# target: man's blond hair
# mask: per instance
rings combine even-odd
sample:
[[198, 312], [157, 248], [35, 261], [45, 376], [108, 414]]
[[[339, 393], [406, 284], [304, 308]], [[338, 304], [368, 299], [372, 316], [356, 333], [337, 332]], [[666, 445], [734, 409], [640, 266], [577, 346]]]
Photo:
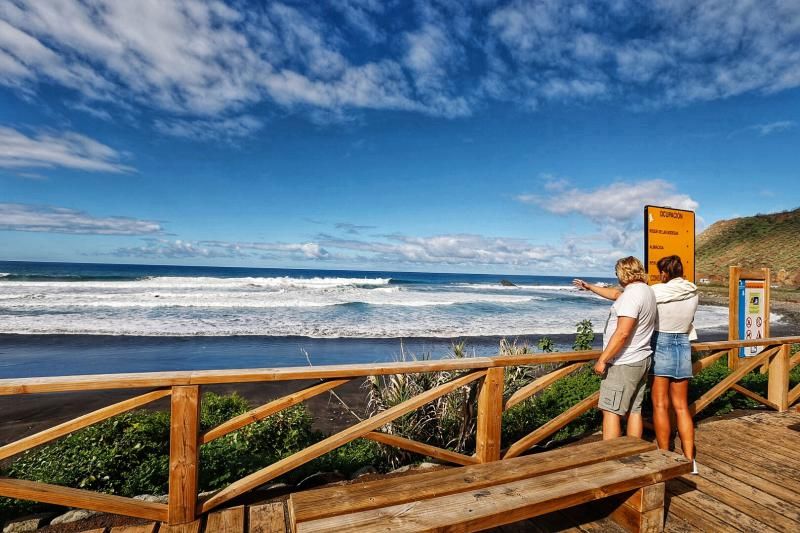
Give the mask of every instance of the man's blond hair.
[[632, 256], [628, 256], [617, 261], [615, 267], [615, 272], [621, 284], [624, 286], [634, 282], [641, 282], [646, 283], [647, 279], [644, 267], [640, 260]]

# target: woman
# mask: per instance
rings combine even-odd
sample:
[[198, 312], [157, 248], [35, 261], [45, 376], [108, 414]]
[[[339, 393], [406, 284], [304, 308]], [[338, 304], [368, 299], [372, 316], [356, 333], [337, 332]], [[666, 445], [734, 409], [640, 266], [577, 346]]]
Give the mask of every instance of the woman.
[[611, 307], [604, 331], [603, 350], [594, 367], [596, 373], [602, 377], [598, 406], [603, 414], [603, 439], [611, 439], [621, 436], [621, 419], [627, 416], [627, 432], [629, 436], [641, 437], [643, 429], [641, 409], [652, 351], [651, 344], [657, 313], [656, 302], [652, 289], [646, 284], [646, 274], [640, 261], [632, 256], [617, 260], [615, 271], [623, 290], [593, 285], [579, 279], [573, 281], [574, 285], [615, 302]]
[[692, 417], [688, 407], [688, 394], [689, 380], [692, 376], [692, 366], [690, 341], [697, 338], [693, 323], [699, 300], [696, 286], [683, 278], [683, 266], [679, 256], [674, 255], [661, 258], [657, 263], [661, 283], [652, 285], [657, 300], [658, 316], [655, 333], [651, 339], [654, 352], [653, 379], [651, 394], [653, 405], [653, 417], [657, 443], [660, 449], [669, 449], [671, 430], [669, 412], [670, 403], [675, 410], [678, 433], [684, 455], [693, 462], [693, 474], [697, 473], [694, 444], [694, 429]]

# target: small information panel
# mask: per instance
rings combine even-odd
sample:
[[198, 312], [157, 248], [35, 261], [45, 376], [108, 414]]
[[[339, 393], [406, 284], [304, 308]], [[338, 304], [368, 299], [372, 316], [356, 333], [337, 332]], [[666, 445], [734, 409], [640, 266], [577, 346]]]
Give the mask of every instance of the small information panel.
[[[739, 279], [739, 293], [738, 312], [739, 326], [739, 336], [741, 340], [759, 339], [764, 338], [767, 325], [766, 308], [766, 280], [757, 280]], [[765, 347], [759, 346], [740, 348], [740, 357], [750, 357], [758, 355]]]
[[644, 208], [644, 228], [645, 240], [644, 244], [645, 266], [648, 276], [648, 284], [660, 283], [657, 263], [661, 258], [672, 255], [678, 255], [681, 259], [684, 269], [684, 278], [691, 282], [695, 282], [695, 213], [691, 211], [649, 205]]

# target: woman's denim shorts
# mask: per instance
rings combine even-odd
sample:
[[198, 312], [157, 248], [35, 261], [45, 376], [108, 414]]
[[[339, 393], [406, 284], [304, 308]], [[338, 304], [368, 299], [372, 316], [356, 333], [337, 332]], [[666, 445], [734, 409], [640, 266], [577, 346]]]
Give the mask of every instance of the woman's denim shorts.
[[661, 376], [676, 379], [687, 379], [693, 376], [692, 370], [691, 349], [687, 333], [673, 333], [655, 332], [652, 337], [651, 344], [653, 351], [653, 365], [652, 372], [654, 376]]

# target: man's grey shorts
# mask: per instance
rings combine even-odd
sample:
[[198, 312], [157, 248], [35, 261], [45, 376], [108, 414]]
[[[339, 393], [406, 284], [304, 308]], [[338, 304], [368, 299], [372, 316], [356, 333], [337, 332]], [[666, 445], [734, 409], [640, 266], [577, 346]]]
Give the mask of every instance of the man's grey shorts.
[[613, 365], [608, 366], [606, 374], [601, 382], [599, 404], [600, 409], [624, 416], [630, 413], [640, 413], [646, 386], [647, 376], [652, 357], [647, 357], [646, 359], [631, 364]]

